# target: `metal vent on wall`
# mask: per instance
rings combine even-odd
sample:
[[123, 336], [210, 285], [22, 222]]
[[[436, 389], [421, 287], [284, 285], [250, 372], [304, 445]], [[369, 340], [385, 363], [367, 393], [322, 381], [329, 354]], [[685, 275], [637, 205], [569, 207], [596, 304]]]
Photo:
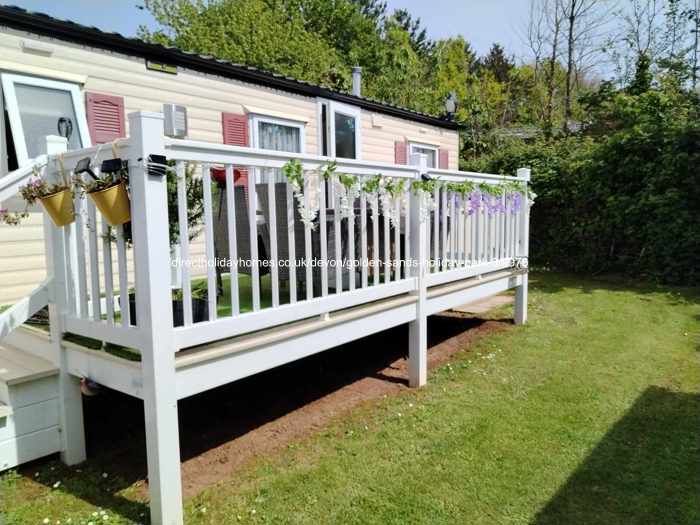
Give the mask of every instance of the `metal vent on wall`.
[[165, 135], [174, 138], [185, 138], [188, 132], [187, 123], [187, 112], [186, 107], [180, 105], [168, 104], [163, 104], [164, 121]]

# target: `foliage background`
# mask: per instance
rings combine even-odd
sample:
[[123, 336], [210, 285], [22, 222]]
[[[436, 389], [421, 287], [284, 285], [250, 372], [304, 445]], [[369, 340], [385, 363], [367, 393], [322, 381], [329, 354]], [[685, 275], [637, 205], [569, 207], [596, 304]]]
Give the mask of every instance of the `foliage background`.
[[[268, 70], [339, 90], [350, 90], [352, 65], [363, 67], [363, 96], [441, 116], [446, 96], [453, 92], [458, 100], [457, 120], [462, 124], [460, 168], [511, 174], [519, 167], [531, 166], [537, 202], [532, 211], [531, 264], [585, 272], [620, 272], [666, 282], [700, 284], [700, 181], [696, 170], [700, 154], [699, 103], [696, 90], [698, 2], [693, 0], [629, 0], [626, 11], [610, 12], [611, 2], [604, 0], [530, 0], [541, 14], [537, 20], [552, 32], [553, 23], [571, 6], [591, 7], [588, 24], [595, 28], [599, 17], [617, 15], [621, 25], [606, 35], [592, 38], [587, 25], [576, 26], [579, 48], [571, 49], [573, 58], [608, 53], [617, 73], [610, 81], [601, 81], [584, 62], [567, 62], [557, 34], [541, 34], [537, 54], [519, 64], [496, 42], [486, 56], [478, 57], [462, 36], [432, 42], [421, 22], [404, 9], [390, 12], [383, 0], [145, 0], [145, 5], [161, 26], [156, 32], [140, 28], [141, 38]], [[633, 23], [635, 13], [647, 16], [646, 34]], [[567, 98], [572, 106], [569, 118], [566, 112]]]

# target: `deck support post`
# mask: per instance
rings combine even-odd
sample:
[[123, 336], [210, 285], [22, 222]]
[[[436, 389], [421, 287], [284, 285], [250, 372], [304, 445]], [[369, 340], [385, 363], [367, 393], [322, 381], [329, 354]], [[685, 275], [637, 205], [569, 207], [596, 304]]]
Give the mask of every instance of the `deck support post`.
[[151, 519], [153, 525], [183, 525], [177, 394], [175, 388], [175, 354], [170, 284], [169, 237], [166, 185], [166, 177], [159, 173], [149, 174], [148, 156], [165, 154], [163, 114], [144, 112], [129, 113], [131, 152], [129, 162], [135, 266], [137, 325], [143, 332], [142, 362], [143, 388]]
[[[65, 259], [71, 255], [66, 253], [64, 236], [72, 229], [74, 235], [74, 225], [69, 225], [61, 228], [55, 227], [45, 212], [43, 218], [43, 229], [45, 242], [46, 266], [50, 278], [49, 303], [50, 339], [53, 350], [50, 359], [59, 370], [59, 417], [61, 433], [61, 447], [60, 456], [63, 463], [70, 466], [86, 461], [86, 454], [82, 398], [80, 387], [80, 379], [69, 374], [66, 361], [66, 354], [62, 347], [62, 340], [64, 331], [63, 318], [69, 307], [68, 280], [74, 277], [68, 270]], [[67, 139], [59, 136], [47, 136], [47, 156], [55, 155], [67, 151]], [[56, 162], [50, 158], [48, 162]]]
[[515, 292], [514, 321], [516, 325], [524, 324], [527, 322], [528, 282], [528, 274], [521, 275], [522, 282], [523, 283], [516, 287]]
[[411, 192], [410, 215], [410, 232], [411, 236], [410, 243], [411, 251], [409, 264], [416, 281], [416, 319], [409, 323], [409, 360], [408, 364], [409, 386], [414, 387], [420, 387], [425, 385], [427, 381], [427, 292], [425, 276], [429, 260], [428, 255], [427, 237], [428, 219], [421, 220], [422, 214], [421, 207], [426, 205], [421, 191], [417, 194]]
[[[531, 201], [527, 190], [525, 192], [522, 199], [521, 218], [519, 225], [519, 234], [518, 257], [522, 269], [523, 265], [526, 272], [528, 267], [529, 245], [529, 222]], [[528, 283], [528, 274], [526, 273], [521, 276], [521, 284], [515, 289], [514, 323], [519, 325], [527, 323]], [[526, 168], [521, 168], [517, 170], [517, 177], [527, 185], [529, 183], [531, 174], [530, 169]]]

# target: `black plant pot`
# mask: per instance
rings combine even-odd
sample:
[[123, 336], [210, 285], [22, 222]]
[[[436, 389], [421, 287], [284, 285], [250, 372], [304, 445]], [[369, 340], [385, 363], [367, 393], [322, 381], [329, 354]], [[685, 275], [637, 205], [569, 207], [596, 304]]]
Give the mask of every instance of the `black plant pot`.
[[[206, 299], [198, 298], [192, 298], [192, 313], [193, 323], [196, 323], [208, 320], [209, 318], [208, 302]], [[175, 327], [184, 326], [184, 302], [181, 300], [173, 300], [173, 322]]]
[[[192, 311], [193, 323], [203, 322], [209, 319], [208, 300], [201, 298], [192, 298]], [[173, 323], [174, 327], [184, 326], [184, 304], [182, 300], [174, 300], [172, 301], [173, 315]], [[131, 314], [131, 326], [137, 326], [136, 313], [135, 294], [131, 293], [129, 296], [129, 306]]]

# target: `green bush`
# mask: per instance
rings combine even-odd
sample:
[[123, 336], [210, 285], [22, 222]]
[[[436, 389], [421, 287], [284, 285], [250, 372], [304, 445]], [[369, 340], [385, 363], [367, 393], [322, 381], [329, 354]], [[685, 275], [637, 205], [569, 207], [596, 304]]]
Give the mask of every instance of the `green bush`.
[[530, 167], [532, 171], [532, 189], [538, 195], [531, 216], [531, 263], [536, 265], [586, 272], [620, 272], [671, 283], [700, 284], [700, 178], [696, 167], [700, 165], [700, 131], [698, 101], [694, 95], [662, 86], [636, 95], [623, 92], [605, 92], [605, 96], [596, 98], [590, 106], [591, 121], [585, 133], [549, 142], [541, 141], [530, 143], [514, 141], [501, 145], [497, 151], [464, 166], [469, 169], [513, 174], [518, 167]]

